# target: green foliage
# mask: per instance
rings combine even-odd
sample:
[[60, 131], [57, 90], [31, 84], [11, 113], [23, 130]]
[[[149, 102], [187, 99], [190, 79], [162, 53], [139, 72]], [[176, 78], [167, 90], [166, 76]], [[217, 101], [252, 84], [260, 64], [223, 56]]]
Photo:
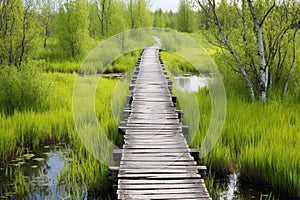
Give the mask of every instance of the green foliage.
[[[228, 99], [228, 110], [226, 122], [219, 144], [215, 148], [207, 160], [214, 163], [218, 160], [223, 160], [227, 163], [238, 163], [239, 170], [244, 178], [254, 182], [261, 182], [269, 184], [279, 189], [283, 189], [291, 193], [295, 192], [300, 193], [299, 174], [295, 172], [298, 170], [299, 162], [297, 155], [299, 151], [299, 145], [300, 139], [297, 134], [300, 120], [296, 110], [299, 110], [299, 105], [292, 105], [280, 104], [276, 102], [267, 104], [259, 103], [249, 103], [242, 100], [234, 99]], [[268, 114], [268, 118], [263, 118], [264, 114]], [[235, 112], [242, 109], [244, 112]], [[228, 156], [224, 152], [229, 152]], [[230, 151], [224, 151], [228, 149]]]
[[66, 61], [56, 62], [52, 61], [54, 62], [46, 62], [45, 65], [44, 70], [45, 72], [49, 72], [54, 73], [52, 72], [69, 73], [77, 73], [79, 71], [81, 64], [82, 63], [76, 62]]
[[40, 28], [39, 30], [38, 14], [34, 10], [36, 5], [32, 2], [30, 3], [25, 1], [24, 5], [22, 0], [17, 0], [13, 1], [4, 1], [0, 6], [0, 38], [1, 36], [0, 45], [0, 65], [11, 65], [20, 66], [23, 62], [32, 57], [37, 56], [32, 52], [36, 52], [36, 42], [39, 38]]
[[165, 12], [164, 15], [166, 26], [167, 28], [176, 29], [176, 14], [173, 13], [171, 9], [169, 12]]
[[124, 2], [120, 0], [117, 0], [113, 1], [110, 9], [111, 13], [110, 19], [109, 22], [109, 27], [108, 34], [111, 36], [127, 30], [130, 27], [127, 22], [126, 17], [126, 6]]
[[117, 59], [110, 65], [107, 68], [107, 69], [103, 72], [107, 74], [112, 73], [124, 73], [134, 69], [135, 65], [136, 62], [141, 52], [140, 50], [138, 51], [134, 51], [127, 54], [123, 56], [122, 56]]
[[29, 193], [29, 189], [30, 185], [25, 181], [24, 175], [23, 175], [21, 170], [20, 169], [15, 171], [15, 176], [16, 178], [14, 182], [14, 189], [17, 195], [21, 197], [22, 196], [27, 195]]
[[169, 67], [170, 68], [176, 72], [183, 73], [199, 73], [199, 71], [192, 65], [184, 59], [178, 56], [175, 55], [177, 54], [173, 54], [166, 51], [162, 51], [160, 54], [162, 59], [163, 59], [165, 66]]
[[195, 14], [191, 7], [188, 0], [181, 0], [176, 18], [177, 26], [177, 30], [183, 32], [193, 32], [195, 29]]
[[89, 33], [90, 37], [94, 38], [95, 39], [99, 39], [101, 38], [101, 34], [100, 27], [101, 27], [99, 18], [98, 17], [98, 7], [96, 2], [90, 2], [92, 3], [88, 4], [89, 8]]
[[70, 58], [77, 59], [83, 58], [89, 49], [89, 45], [90, 41], [88, 28], [89, 24], [88, 15], [88, 8], [85, 0], [77, 0], [75, 1], [71, 1], [60, 6], [59, 11], [56, 17], [56, 34], [59, 42], [59, 46], [63, 49], [64, 55], [63, 56]]
[[127, 19], [131, 29], [134, 29], [144, 27], [152, 27], [153, 23], [153, 17], [149, 10], [150, 5], [150, 1], [148, 0], [130, 0], [128, 4]]
[[[225, 74], [224, 79], [227, 91], [227, 112], [226, 121], [222, 133], [218, 142], [212, 151], [201, 162], [211, 168], [214, 173], [222, 175], [237, 171], [241, 173], [242, 178], [254, 182], [258, 182], [267, 184], [277, 189], [283, 190], [288, 192], [292, 195], [300, 195], [299, 169], [300, 161], [297, 155], [299, 151], [300, 138], [298, 133], [300, 125], [300, 119], [298, 113], [300, 109], [298, 93], [296, 92], [284, 100], [277, 99], [268, 103], [258, 102], [249, 102], [246, 93], [240, 92], [244, 90], [242, 84], [243, 80], [239, 80], [230, 69], [226, 69], [222, 64], [225, 58], [220, 56], [215, 47], [209, 51], [219, 65], [222, 72]], [[194, 116], [193, 112], [195, 103], [183, 103], [193, 101], [193, 95], [196, 95], [200, 111], [200, 122], [196, 134], [191, 143], [191, 147], [200, 149], [201, 146], [209, 127], [212, 113], [210, 95], [208, 88], [203, 88], [196, 93], [192, 94], [175, 90], [180, 102], [180, 106], [184, 113], [183, 123], [190, 126], [191, 130], [195, 130], [195, 122], [198, 116]], [[179, 56], [165, 52], [161, 53], [165, 63], [170, 63], [174, 62], [170, 67], [175, 66], [174, 70], [178, 72], [179, 70], [174, 63], [181, 63]], [[204, 38], [198, 34], [193, 34], [194, 38], [199, 41], [204, 41]], [[210, 48], [211, 43], [203, 42], [204, 47]], [[299, 83], [299, 79], [291, 81]]]
[[[65, 167], [60, 177], [60, 181], [66, 181], [71, 183], [76, 182], [66, 189], [72, 194], [76, 194], [81, 195], [78, 191], [84, 183], [91, 189], [98, 189], [103, 188], [107, 189], [108, 185], [105, 179], [108, 171], [107, 167], [89, 153], [78, 136], [79, 135], [74, 135], [69, 142], [75, 147], [75, 151], [71, 151], [72, 165]], [[95, 107], [97, 116], [101, 129], [106, 136], [117, 145], [122, 145], [122, 139], [118, 134], [117, 125], [121, 116], [113, 112], [121, 113], [126, 101], [126, 97], [128, 94], [128, 84], [114, 79], [105, 79], [101, 78], [98, 87], [97, 87]], [[89, 138], [85, 138], [92, 144], [95, 139], [99, 135], [92, 135], [94, 127], [90, 126], [85, 133]], [[103, 150], [99, 153], [103, 156], [109, 157], [111, 154], [110, 149], [103, 144]], [[93, 87], [91, 83], [87, 78], [80, 87], [83, 90]], [[89, 113], [85, 113], [85, 107], [82, 110], [82, 115], [86, 115], [83, 120], [91, 120]], [[86, 98], [86, 96], [82, 96], [81, 98]]]
[[[299, 17], [300, 11], [296, 1], [285, 1], [281, 2], [273, 1], [228, 1], [222, 0], [214, 6], [206, 1], [194, 1], [197, 5], [201, 5], [201, 19], [205, 24], [207, 30], [208, 28], [211, 34], [206, 34], [215, 45], [224, 49], [223, 53], [225, 65], [242, 75], [243, 70], [249, 78], [247, 91], [251, 88], [249, 82], [253, 85], [255, 92], [260, 98], [264, 99], [265, 91], [275, 88], [281, 91], [287, 80], [287, 73], [292, 65], [293, 59], [293, 36], [295, 32], [299, 28], [297, 20]], [[250, 8], [249, 3], [254, 5], [252, 11], [256, 13], [259, 26], [262, 32], [262, 45], [258, 45], [259, 38]], [[256, 53], [260, 51], [262, 55], [260, 56]], [[246, 83], [246, 77], [244, 73], [243, 77]]]
[[54, 13], [51, 7], [50, 0], [41, 0], [40, 3], [40, 8], [41, 12], [40, 19], [40, 23], [42, 27], [42, 31], [43, 45], [44, 49], [47, 48], [48, 42], [49, 37], [50, 39], [51, 34], [53, 31], [53, 30]]
[[23, 65], [19, 71], [14, 67], [5, 67], [0, 70], [0, 98], [1, 110], [7, 113], [12, 113], [16, 110], [20, 111], [25, 110], [39, 110], [46, 107], [47, 102], [47, 98], [50, 90], [49, 85], [44, 79], [39, 68], [40, 63], [29, 63]]
[[165, 23], [165, 16], [162, 10], [160, 9], [158, 10], [156, 10], [154, 14], [154, 27], [165, 28], [166, 24]]

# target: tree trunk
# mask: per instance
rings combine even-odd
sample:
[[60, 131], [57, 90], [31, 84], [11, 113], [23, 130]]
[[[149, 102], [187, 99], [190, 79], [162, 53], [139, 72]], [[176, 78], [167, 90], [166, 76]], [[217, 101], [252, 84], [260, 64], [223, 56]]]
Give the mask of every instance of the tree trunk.
[[269, 71], [269, 88], [272, 88], [273, 84], [273, 71], [271, 68]]
[[300, 28], [297, 28], [294, 33], [293, 38], [293, 58], [291, 66], [286, 80], [283, 91], [283, 97], [285, 97], [288, 89], [289, 82], [291, 78], [293, 70], [294, 69], [297, 56], [297, 50], [296, 39], [297, 33], [299, 29]]
[[[242, 75], [247, 86], [251, 100], [255, 100], [255, 95], [253, 85], [246, 71], [241, 64], [235, 52], [232, 47], [230, 42], [227, 37], [227, 36], [224, 31], [221, 23], [220, 22], [218, 15], [217, 17], [215, 1], [207, 1], [207, 6], [206, 6], [199, 0], [195, 0], [195, 1], [202, 9], [204, 13], [208, 19], [210, 18], [214, 20], [214, 22], [218, 28], [220, 33], [222, 37], [222, 41], [231, 55], [239, 71]], [[212, 17], [211, 15], [212, 13]]]
[[260, 75], [260, 81], [259, 94], [259, 98], [264, 101], [266, 101], [267, 96], [268, 82], [268, 68], [266, 65], [266, 63], [264, 55], [263, 38], [262, 33], [262, 29], [259, 25], [255, 27], [258, 28], [259, 28], [257, 32], [258, 36], [258, 47], [259, 57]]
[[[248, 76], [247, 72], [245, 70], [242, 66], [237, 57], [224, 31], [217, 15], [214, 8], [212, 9], [214, 16], [215, 24], [218, 26], [220, 34], [222, 35], [225, 45], [226, 45], [228, 50], [232, 56], [232, 57], [238, 68], [240, 73], [241, 73], [245, 81], [249, 91], [249, 93], [251, 100], [255, 100], [255, 95], [252, 83], [249, 77]], [[212, 4], [211, 6], [213, 7]]]
[[261, 100], [266, 101], [267, 97], [268, 81], [268, 67], [266, 64], [266, 62], [264, 52], [263, 35], [262, 31], [262, 27], [263, 23], [267, 16], [271, 11], [273, 7], [266, 13], [262, 22], [259, 22], [257, 15], [255, 11], [252, 3], [251, 0], [248, 0], [248, 4], [253, 20], [255, 27], [255, 31], [257, 34], [258, 51], [259, 61], [260, 74], [259, 85], [259, 97]]

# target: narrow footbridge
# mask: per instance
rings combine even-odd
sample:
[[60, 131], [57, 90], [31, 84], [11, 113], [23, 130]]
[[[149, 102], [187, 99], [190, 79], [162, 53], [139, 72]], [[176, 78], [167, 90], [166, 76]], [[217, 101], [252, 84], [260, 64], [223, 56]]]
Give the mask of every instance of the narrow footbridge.
[[187, 127], [183, 126], [179, 119], [183, 113], [176, 110], [176, 97], [172, 96], [172, 83], [167, 76], [163, 65], [159, 55], [159, 45], [153, 45], [143, 51], [139, 59], [135, 73], [130, 88], [133, 94], [129, 99], [130, 104], [124, 109], [125, 120], [119, 127], [120, 133], [124, 135], [125, 144], [120, 152], [120, 167], [118, 167], [117, 184], [117, 199], [140, 199], [144, 200], [153, 199], [211, 199], [204, 183], [204, 181], [199, 172], [206, 167], [198, 166], [193, 154], [189, 148], [184, 135]]

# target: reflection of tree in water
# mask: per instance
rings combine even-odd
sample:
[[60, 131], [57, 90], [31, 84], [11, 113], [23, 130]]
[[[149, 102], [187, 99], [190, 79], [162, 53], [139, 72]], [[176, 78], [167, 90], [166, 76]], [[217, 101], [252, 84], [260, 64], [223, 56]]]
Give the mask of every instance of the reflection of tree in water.
[[[64, 160], [67, 158], [63, 155], [67, 151], [64, 147], [56, 149], [57, 148], [42, 148], [36, 151], [27, 159], [23, 156], [14, 161], [7, 165], [0, 165], [0, 199], [5, 197], [9, 197], [17, 199], [29, 198], [30, 199], [52, 199], [52, 197], [60, 196], [66, 196], [65, 191], [63, 187], [59, 185], [57, 178], [57, 173], [60, 173], [61, 169], [64, 165]], [[21, 191], [22, 188], [28, 187], [28, 191], [23, 194], [14, 194], [16, 188]], [[30, 155], [29, 153], [24, 155]], [[19, 164], [21, 166], [16, 166]]]
[[177, 77], [176, 79], [176, 83], [179, 88], [183, 90], [188, 90], [191, 86], [191, 80], [190, 78], [182, 77]]
[[176, 77], [176, 84], [179, 90], [180, 89], [181, 91], [194, 92], [198, 92], [199, 88], [207, 87], [208, 86], [208, 82], [210, 79], [211, 78], [203, 77], [205, 78], [201, 77], [194, 76], [188, 77], [184, 77], [180, 76], [182, 77]]

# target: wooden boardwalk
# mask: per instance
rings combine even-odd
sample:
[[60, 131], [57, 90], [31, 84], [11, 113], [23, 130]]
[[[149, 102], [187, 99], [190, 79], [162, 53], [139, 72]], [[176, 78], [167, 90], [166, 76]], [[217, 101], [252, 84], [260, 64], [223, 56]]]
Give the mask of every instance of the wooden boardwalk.
[[118, 199], [140, 199], [144, 200], [153, 199], [210, 199], [208, 192], [199, 172], [203, 167], [197, 165], [190, 153], [190, 150], [183, 134], [182, 126], [178, 118], [178, 114], [171, 95], [172, 85], [170, 81], [167, 77], [159, 58], [159, 47], [154, 45], [145, 49], [139, 60], [139, 64], [137, 70], [133, 79], [131, 89], [133, 93], [130, 106], [126, 110], [129, 114], [125, 124], [120, 129], [124, 131], [125, 143], [123, 147], [118, 176], [118, 187], [117, 191]]

